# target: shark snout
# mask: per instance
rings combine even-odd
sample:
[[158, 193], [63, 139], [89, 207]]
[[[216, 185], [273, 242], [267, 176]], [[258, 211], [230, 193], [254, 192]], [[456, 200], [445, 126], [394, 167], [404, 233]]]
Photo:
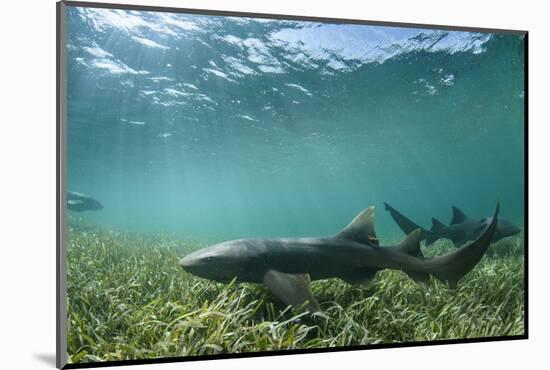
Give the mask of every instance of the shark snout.
[[521, 232], [521, 228], [520, 228], [516, 226], [512, 226], [510, 230], [511, 231], [511, 235], [515, 235]]
[[191, 255], [189, 255], [180, 259], [179, 263], [182, 268], [186, 270], [188, 269], [192, 269], [197, 263], [196, 259]]
[[499, 226], [497, 229], [504, 237], [509, 236], [515, 235], [521, 232], [521, 228], [515, 225], [508, 221], [504, 220], [500, 221], [499, 219]]
[[209, 270], [212, 266], [212, 257], [200, 250], [199, 250], [181, 258], [179, 262], [180, 266], [185, 270], [194, 274], [198, 273], [203, 274]]

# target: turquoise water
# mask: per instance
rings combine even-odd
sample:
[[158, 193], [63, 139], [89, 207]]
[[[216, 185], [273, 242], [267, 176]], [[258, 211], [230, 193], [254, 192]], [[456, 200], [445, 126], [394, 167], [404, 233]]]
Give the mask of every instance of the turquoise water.
[[447, 223], [454, 204], [473, 217], [490, 216], [498, 199], [501, 204], [501, 216], [523, 227], [524, 211], [524, 40], [521, 36], [358, 25], [343, 25], [68, 7], [68, 189], [88, 194], [103, 203], [104, 210], [75, 214], [88, 221], [120, 230], [174, 233], [189, 238], [224, 239], [247, 237], [318, 236], [335, 234], [369, 204], [377, 207], [377, 229], [382, 242], [399, 239], [402, 233], [381, 204], [386, 201], [422, 225], [429, 226], [432, 215]]

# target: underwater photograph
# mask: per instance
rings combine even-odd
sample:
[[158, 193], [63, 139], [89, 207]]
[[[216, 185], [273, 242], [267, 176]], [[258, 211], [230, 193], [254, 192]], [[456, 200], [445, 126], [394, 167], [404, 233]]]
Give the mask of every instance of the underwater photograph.
[[460, 30], [331, 21], [295, 20], [182, 12], [65, 6], [66, 42], [66, 124], [63, 144], [66, 149], [66, 216], [62, 221], [66, 230], [66, 355], [68, 365], [169, 358], [204, 359], [275, 352], [285, 353], [525, 337], [525, 219], [525, 72], [526, 35], [515, 31]]

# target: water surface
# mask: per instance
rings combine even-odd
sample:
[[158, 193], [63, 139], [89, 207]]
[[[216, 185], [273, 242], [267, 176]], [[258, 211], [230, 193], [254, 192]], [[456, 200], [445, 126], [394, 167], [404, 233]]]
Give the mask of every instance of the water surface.
[[403, 235], [381, 204], [387, 202], [427, 227], [432, 215], [447, 223], [454, 204], [473, 217], [490, 216], [497, 200], [501, 202], [501, 216], [523, 227], [524, 211], [524, 40], [520, 36], [407, 28], [334, 24], [68, 7], [68, 188], [96, 197], [106, 207], [101, 211], [80, 214], [86, 220], [120, 230], [175, 233], [184, 237], [225, 239], [241, 237], [316, 236], [335, 234], [369, 204], [377, 207], [377, 230], [382, 241], [395, 241]]

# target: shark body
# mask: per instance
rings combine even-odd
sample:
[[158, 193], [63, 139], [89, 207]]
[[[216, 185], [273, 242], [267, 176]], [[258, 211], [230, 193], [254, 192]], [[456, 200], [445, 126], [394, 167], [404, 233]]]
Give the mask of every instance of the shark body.
[[497, 226], [498, 204], [494, 216], [477, 240], [465, 247], [450, 253], [428, 259], [423, 259], [420, 251], [421, 229], [413, 230], [399, 245], [384, 247], [380, 246], [374, 228], [374, 207], [369, 207], [358, 215], [343, 231], [332, 237], [310, 238], [252, 239], [242, 239], [225, 242], [193, 252], [180, 260], [180, 264], [186, 271], [203, 278], [224, 282], [229, 282], [235, 278], [241, 282], [263, 283], [285, 304], [296, 307], [308, 302], [308, 311], [315, 312], [320, 310], [318, 302], [314, 298], [310, 288], [310, 281], [331, 278], [339, 278], [353, 285], [368, 283], [380, 269], [400, 269], [419, 282], [428, 282], [430, 274], [449, 284], [452, 288], [456, 287], [458, 281], [478, 263], [487, 249]]
[[[461, 210], [454, 206], [452, 208], [452, 219], [449, 225], [444, 224], [436, 218], [432, 218], [432, 226], [430, 230], [423, 228], [405, 216], [387, 203], [384, 203], [385, 207], [390, 213], [392, 217], [404, 233], [409, 233], [414, 230], [420, 229], [422, 233], [422, 239], [425, 239], [428, 246], [434, 243], [438, 239], [445, 238], [452, 241], [455, 247], [459, 247], [468, 241], [475, 240], [493, 220], [490, 216], [482, 219], [474, 219], [467, 216]], [[505, 219], [499, 219], [497, 227], [492, 238], [493, 242], [500, 240], [505, 237], [511, 236], [519, 233], [521, 229]]]

